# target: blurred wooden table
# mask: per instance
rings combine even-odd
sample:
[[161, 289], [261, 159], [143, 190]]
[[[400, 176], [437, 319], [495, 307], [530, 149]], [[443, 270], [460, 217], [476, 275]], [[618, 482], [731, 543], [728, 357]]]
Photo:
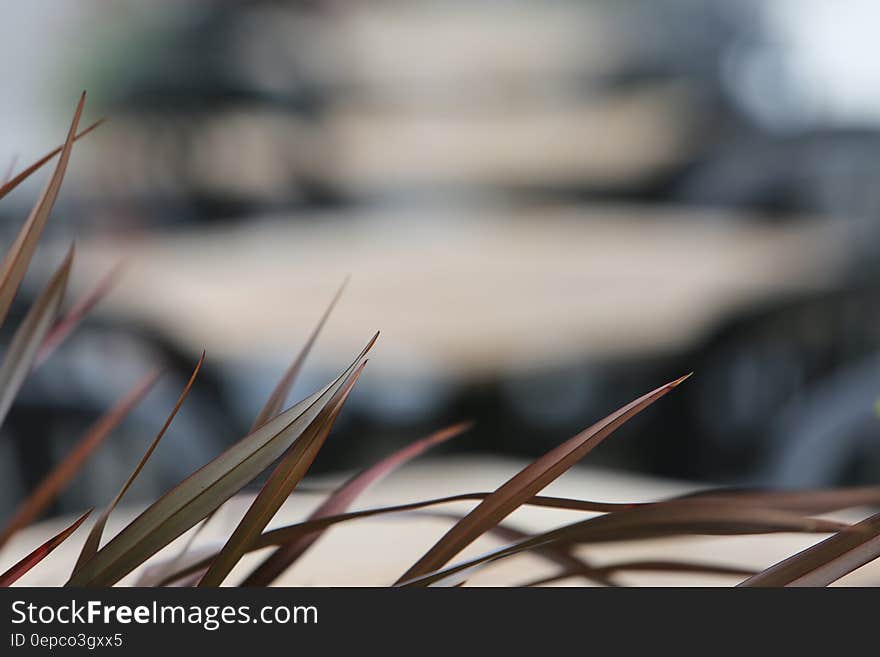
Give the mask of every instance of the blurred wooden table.
[[511, 208], [489, 205], [457, 210], [394, 209], [266, 218], [225, 227], [202, 227], [123, 240], [80, 241], [74, 286], [82, 289], [121, 259], [128, 265], [122, 281], [100, 310], [119, 319], [133, 319], [161, 330], [197, 354], [206, 347], [211, 357], [237, 361], [275, 362], [296, 352], [347, 273], [353, 280], [321, 336], [314, 362], [327, 371], [340, 368], [377, 329], [383, 331], [370, 365], [371, 372], [411, 376], [430, 371], [439, 376], [471, 378], [561, 363], [610, 357], [654, 355], [689, 346], [734, 312], [763, 301], [832, 285], [844, 256], [844, 242], [829, 224], [807, 220], [770, 224], [729, 213], [651, 207], [550, 205]]

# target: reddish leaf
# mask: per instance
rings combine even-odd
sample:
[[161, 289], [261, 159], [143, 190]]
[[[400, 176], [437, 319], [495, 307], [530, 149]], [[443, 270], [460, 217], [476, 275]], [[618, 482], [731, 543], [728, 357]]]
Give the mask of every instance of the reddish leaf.
[[254, 420], [251, 431], [255, 430], [276, 416], [284, 405], [308, 355], [328, 318], [341, 296], [347, 284], [348, 278], [342, 284], [297, 356], [279, 381], [266, 403]]
[[793, 512], [771, 509], [754, 509], [725, 503], [678, 501], [657, 503], [628, 511], [602, 515], [538, 534], [528, 539], [490, 552], [481, 556], [416, 577], [397, 584], [405, 586], [428, 586], [465, 570], [470, 571], [479, 566], [554, 542], [568, 545], [630, 540], [642, 540], [675, 535], [728, 535], [783, 532], [797, 532], [818, 533], [851, 530], [851, 526], [832, 521], [804, 517]]
[[752, 587], [785, 586], [798, 582], [802, 585], [813, 585], [828, 584], [877, 557], [880, 546], [877, 538], [880, 534], [880, 512], [854, 525], [851, 531], [838, 533], [772, 566], [742, 582], [740, 586]]
[[707, 574], [742, 577], [754, 574], [753, 570], [742, 568], [700, 563], [682, 562], [658, 560], [649, 561], [645, 560], [614, 563], [596, 567], [576, 568], [571, 568], [549, 576], [532, 581], [522, 585], [526, 587], [542, 586], [573, 577], [578, 576], [605, 576], [623, 571], [653, 572]]
[[34, 520], [45, 509], [81, 468], [94, 451], [108, 438], [111, 433], [143, 398], [155, 383], [159, 375], [159, 371], [154, 371], [143, 378], [128, 394], [91, 426], [59, 465], [49, 473], [29, 496], [16, 510], [0, 534], [0, 545], [4, 545], [14, 533]]
[[83, 319], [110, 291], [118, 280], [121, 269], [121, 262], [114, 267], [82, 298], [75, 303], [62, 318], [57, 321], [43, 341], [37, 354], [34, 366], [38, 368], [54, 351], [73, 331]]
[[74, 567], [74, 571], [78, 570], [83, 564], [93, 557], [99, 548], [104, 528], [109, 517], [142, 470], [168, 429], [189, 393], [205, 360], [205, 352], [203, 352], [188, 381], [174, 406], [157, 434], [137, 465], [115, 497], [98, 518], [92, 528], [83, 546], [78, 559]]
[[427, 553], [402, 575], [398, 583], [440, 568], [463, 549], [562, 474], [629, 419], [676, 387], [686, 379], [687, 375], [658, 388], [623, 407], [546, 454], [525, 468], [494, 492], [447, 532]]
[[[63, 144], [45, 155], [18, 174], [13, 179], [12, 172], [15, 162], [14, 158], [2, 185], [0, 185], [0, 200], [4, 197], [31, 175], [64, 149]], [[74, 142], [92, 131], [105, 121], [101, 119], [92, 124], [74, 137]]]
[[199, 582], [199, 587], [219, 586], [244, 554], [255, 538], [259, 536], [306, 473], [323, 445], [348, 396], [366, 364], [365, 360], [348, 378], [299, 439], [290, 446], [219, 553], [213, 560], [208, 570]]
[[[258, 413], [251, 427], [250, 432], [254, 431], [276, 416], [284, 405], [310, 351], [329, 316], [342, 294], [348, 281], [346, 277], [306, 342], [279, 381], [266, 403]], [[190, 536], [178, 555], [177, 560], [183, 557], [221, 507], [217, 508], [201, 522]]]
[[0, 267], [0, 326], [6, 318], [8, 311], [20, 285], [58, 195], [70, 155], [77, 127], [83, 108], [85, 97], [84, 92], [76, 109], [69, 133], [57, 165], [42, 194], [6, 255]]
[[7, 349], [0, 367], [0, 425], [4, 421], [16, 398], [20, 389], [33, 367], [39, 348], [56, 317], [64, 296], [73, 260], [73, 248], [71, 248], [62, 264], [36, 299], [15, 333]]
[[72, 576], [68, 586], [110, 586], [137, 568], [162, 548], [194, 526], [245, 486], [286, 452], [290, 445], [299, 439], [339, 389], [359, 366], [378, 337], [378, 332], [349, 367], [331, 383], [286, 411], [230, 447], [162, 496], [125, 527]]
[[76, 520], [74, 523], [41, 545], [5, 572], [0, 577], [0, 587], [8, 587], [35, 566], [53, 551], [71, 535], [88, 517], [92, 510], [90, 509]]
[[[432, 447], [459, 435], [470, 427], [471, 423], [460, 423], [438, 431], [395, 452], [351, 478], [330, 495], [310, 515], [307, 520], [340, 514], [347, 510], [354, 501], [369, 487], [406, 463]], [[281, 547], [272, 554], [244, 580], [243, 584], [247, 586], [267, 586], [279, 576], [303, 554], [320, 538], [323, 529], [319, 529], [309, 535], [305, 535], [287, 545]]]

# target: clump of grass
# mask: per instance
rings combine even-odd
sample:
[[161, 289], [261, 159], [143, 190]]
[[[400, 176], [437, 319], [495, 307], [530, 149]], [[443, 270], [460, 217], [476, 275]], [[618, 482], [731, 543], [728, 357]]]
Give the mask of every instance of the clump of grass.
[[[613, 584], [617, 572], [647, 570], [677, 573], [714, 573], [739, 578], [742, 586], [826, 586], [880, 556], [880, 513], [853, 525], [816, 517], [843, 508], [880, 504], [880, 487], [788, 492], [750, 490], [711, 490], [653, 502], [626, 504], [543, 496], [539, 493], [634, 416], [679, 386], [689, 375], [667, 383], [625, 405], [531, 463], [494, 491], [474, 492], [399, 505], [349, 511], [362, 491], [430, 448], [463, 433], [469, 424], [456, 424], [419, 440], [369, 466], [330, 493], [306, 520], [268, 531], [267, 525], [305, 477], [364, 368], [378, 332], [336, 378], [304, 400], [285, 408], [286, 400], [312, 346], [337, 299], [337, 295], [257, 416], [247, 435], [159, 498], [107, 542], [103, 535], [107, 521], [147, 463], [196, 381], [205, 358], [203, 353], [182, 392], [134, 470], [92, 524], [66, 584], [70, 586], [111, 586], [140, 568], [142, 584], [220, 586], [245, 554], [272, 546], [273, 551], [239, 583], [248, 586], [268, 586], [315, 545], [321, 534], [335, 525], [373, 516], [419, 511], [452, 520], [451, 528], [418, 560], [402, 571], [394, 586], [462, 585], [474, 571], [528, 550], [557, 565], [557, 574], [527, 584], [545, 584], [575, 575], [600, 584]], [[827, 539], [758, 573], [719, 564], [661, 560], [632, 561], [593, 567], [577, 548], [612, 541], [636, 541], [667, 536], [765, 534], [777, 532], [828, 533]], [[15, 332], [0, 365], [0, 424], [4, 419], [27, 375], [44, 361], [109, 289], [114, 271], [66, 313], [61, 311], [74, 256], [72, 247]], [[82, 94], [64, 144], [0, 185], [0, 199], [57, 155], [59, 160], [41, 195], [0, 265], [0, 325], [5, 320], [56, 200], [75, 140], [92, 130], [99, 122], [77, 133], [86, 94]], [[21, 503], [0, 531], [0, 548], [17, 531], [35, 521], [157, 380], [160, 372], [151, 372], [89, 429], [68, 454]], [[154, 554], [191, 529], [203, 526], [221, 506], [274, 464], [270, 476], [221, 548], [193, 562], [185, 557], [193, 538], [176, 559], [155, 563]], [[587, 512], [588, 518], [530, 536], [504, 524], [505, 518], [523, 505]], [[63, 542], [69, 540], [92, 513], [88, 512], [27, 555], [0, 576], [0, 586], [11, 585]], [[454, 562], [464, 549], [488, 532], [502, 538], [506, 545], [480, 557]], [[430, 509], [460, 500], [477, 503], [462, 517]]]

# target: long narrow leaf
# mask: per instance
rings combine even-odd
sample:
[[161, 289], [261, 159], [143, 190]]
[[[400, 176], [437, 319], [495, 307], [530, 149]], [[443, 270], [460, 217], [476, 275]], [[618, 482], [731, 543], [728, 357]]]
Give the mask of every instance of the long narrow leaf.
[[69, 160], [77, 126], [81, 115], [85, 99], [84, 92], [77, 106], [67, 139], [62, 149], [58, 163], [41, 196], [22, 227], [16, 239], [8, 251], [0, 267], [0, 326], [4, 322], [13, 299], [17, 292], [58, 195]]
[[157, 380], [160, 373], [156, 370], [146, 376], [121, 400], [88, 429], [60, 464], [54, 468], [19, 506], [0, 534], [0, 547], [17, 531], [36, 519], [57, 496], [82, 467], [95, 450], [101, 445], [149, 391]]
[[[0, 200], [4, 197], [30, 176], [63, 150], [64, 146], [62, 145], [48, 153], [30, 165], [12, 178], [12, 168], [7, 174], [2, 185], [0, 185]], [[92, 131], [105, 121], [102, 119], [95, 122], [80, 132], [74, 137], [74, 141], [79, 139]]]
[[284, 455], [211, 565], [199, 582], [199, 587], [219, 586], [246, 552], [249, 546], [262, 532], [307, 472], [324, 443], [349, 394], [367, 363], [363, 362], [345, 382], [299, 439], [293, 443]]
[[16, 331], [4, 357], [3, 363], [0, 367], [0, 425], [4, 422], [22, 385], [33, 367], [39, 348], [57, 316], [65, 293], [73, 259], [73, 248], [71, 248], [62, 264], [39, 295]]
[[284, 405], [307, 357], [332, 311], [338, 302], [348, 282], [347, 277], [336, 293], [302, 348], [281, 378], [267, 401], [254, 420], [251, 431], [255, 430], [276, 416]]
[[192, 374], [164, 423], [137, 465], [115, 497], [103, 511], [94, 524], [83, 546], [73, 571], [75, 571], [94, 556], [99, 548], [105, 525], [111, 514], [140, 473], [166, 432], [189, 393], [205, 360], [205, 353], [203, 352]]
[[[722, 535], [768, 533], [785, 531], [800, 532], [831, 532], [850, 527], [846, 524], [806, 517], [789, 511], [738, 506], [725, 502], [699, 501], [682, 510], [669, 512], [666, 507], [673, 505], [682, 506], [682, 499], [633, 505], [623, 504], [617, 506], [618, 512], [592, 518], [532, 537], [516, 552], [534, 548], [552, 541], [573, 543], [582, 542], [604, 542], [614, 540], [641, 540], [670, 535], [692, 535], [705, 533]], [[398, 505], [361, 510], [292, 524], [265, 532], [250, 546], [249, 551], [287, 544], [326, 526], [369, 517], [418, 510], [441, 504], [485, 499], [493, 493], [468, 493]], [[575, 510], [593, 511], [593, 505], [603, 506], [607, 504], [553, 497], [536, 496], [526, 501], [524, 505]], [[162, 580], [162, 584], [170, 583], [205, 568], [214, 558], [210, 556], [184, 569], [171, 573]], [[644, 509], [648, 514], [647, 523], [644, 514], [613, 523], [610, 528], [604, 518]], [[591, 524], [584, 528], [583, 524], [601, 521], [598, 526]]]
[[[459, 435], [471, 427], [471, 423], [459, 423], [436, 432], [393, 453], [351, 478], [330, 495], [310, 515], [307, 520], [343, 513], [366, 489], [406, 463], [420, 455], [432, 447]], [[267, 586], [289, 567], [319, 539], [323, 530], [320, 529], [276, 550], [256, 569], [242, 583], [247, 586]]]
[[[598, 568], [591, 566], [571, 551], [569, 546], [561, 545], [557, 543], [548, 543], [534, 548], [536, 554], [562, 567], [562, 571], [573, 574], [566, 576], [581, 575], [590, 581], [608, 586], [614, 585]], [[487, 535], [493, 535], [508, 543], [515, 543], [529, 539], [531, 535], [507, 524], [501, 523], [487, 531]], [[430, 516], [450, 519], [458, 522], [463, 516], [459, 514], [430, 511], [420, 514]], [[469, 573], [458, 574], [449, 580], [445, 585], [463, 585]]]
[[685, 376], [660, 387], [628, 404], [546, 454], [526, 467], [500, 487], [447, 532], [429, 551], [402, 575], [398, 582], [403, 581], [440, 568], [467, 546], [566, 471], [621, 425], [685, 380]]
[[873, 537], [860, 545], [806, 574], [792, 581], [788, 586], [793, 587], [810, 587], [827, 586], [860, 568], [880, 558], [880, 532], [877, 532]]
[[90, 290], [69, 309], [53, 326], [41, 344], [35, 360], [35, 367], [41, 365], [72, 332], [83, 319], [110, 291], [118, 280], [121, 267], [121, 263], [115, 266]]
[[377, 338], [377, 333], [354, 362], [334, 382], [278, 416], [228, 449], [164, 495], [128, 525], [72, 576], [68, 584], [74, 586], [110, 586], [132, 571], [163, 547], [188, 530], [240, 490], [276, 460], [309, 426], [337, 391], [357, 368]]
[[[864, 564], [855, 564], [859, 560], [849, 561], [846, 556], [852, 553], [863, 554], [863, 546], [870, 545], [880, 533], [880, 512], [854, 525], [852, 531], [841, 532], [786, 559], [764, 570], [741, 583], [740, 586], [753, 587], [786, 586], [813, 573], [829, 564], [836, 563], [835, 568], [839, 568], [841, 564], [852, 565], [852, 570]], [[839, 576], [851, 571], [846, 569]]]
[[706, 574], [739, 577], [753, 575], [755, 570], [745, 568], [701, 563], [653, 560], [612, 563], [597, 567], [588, 567], [584, 569], [574, 568], [563, 570], [558, 573], [522, 584], [523, 587], [533, 587], [546, 585], [577, 576], [605, 576], [623, 571], [632, 572], [649, 572]]
[[[492, 493], [484, 492], [460, 494], [390, 506], [377, 507], [330, 516], [326, 516], [296, 523], [265, 532], [259, 538], [249, 551], [270, 547], [277, 547], [294, 541], [335, 524], [371, 517], [414, 511], [437, 505], [486, 499]], [[555, 497], [535, 496], [524, 504], [532, 506], [580, 511], [605, 511], [633, 508], [632, 504], [623, 504], [594, 502]], [[172, 566], [168, 569], [168, 574], [161, 579], [159, 585], [165, 585], [207, 567], [216, 554], [214, 554], [177, 571]], [[179, 555], [174, 561], [182, 560]]]
[[792, 512], [768, 509], [750, 509], [724, 503], [718, 504], [708, 502], [695, 504], [658, 503], [655, 507], [646, 507], [627, 512], [603, 515], [538, 534], [528, 539], [490, 552], [475, 558], [397, 583], [398, 586], [427, 586], [460, 572], [557, 541], [568, 545], [629, 540], [643, 540], [676, 535], [730, 535], [787, 532], [819, 533], [852, 530], [851, 526], [832, 521], [804, 517]]
[[72, 524], [56, 535], [51, 538], [14, 565], [0, 576], [0, 587], [8, 587], [35, 566], [53, 551], [71, 535], [88, 517], [92, 510], [89, 510], [81, 516]]
[[[336, 293], [309, 337], [279, 381], [268, 399], [257, 415], [251, 426], [250, 432], [253, 432], [278, 414], [285, 403], [308, 355], [322, 329], [342, 294], [348, 281], [347, 277]], [[184, 555], [195, 542], [200, 534], [204, 530], [221, 507], [218, 507], [207, 516], [196, 528], [182, 548], [178, 556], [178, 561]]]
[[699, 491], [675, 499], [690, 499], [723, 501], [755, 507], [772, 508], [783, 510], [799, 511], [815, 515], [829, 513], [853, 507], [880, 505], [880, 486], [864, 486], [843, 488], [788, 491], [760, 490], [731, 490], [719, 489]]

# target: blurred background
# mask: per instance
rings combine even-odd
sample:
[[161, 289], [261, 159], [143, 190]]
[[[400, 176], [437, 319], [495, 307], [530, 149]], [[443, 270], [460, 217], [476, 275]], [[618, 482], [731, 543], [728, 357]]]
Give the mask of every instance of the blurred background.
[[[155, 363], [169, 368], [163, 381], [89, 464], [58, 509], [77, 509], [111, 497], [161, 423], [204, 347], [208, 353], [206, 370], [137, 489], [142, 498], [160, 493], [242, 435], [346, 276], [352, 275], [295, 391], [304, 396], [343, 369], [376, 329], [383, 332], [366, 372], [314, 468], [317, 472], [351, 469], [447, 423], [472, 418], [477, 426], [448, 450], [536, 456], [635, 397], [683, 373], [697, 373], [686, 385], [632, 421], [589, 458], [595, 464], [669, 477], [739, 485], [816, 486], [880, 481], [880, 86], [879, 6], [869, 0], [689, 0], [270, 2], [51, 2], [40, 0], [9, 6], [0, 29], [4, 91], [0, 99], [0, 167], [16, 171], [62, 142], [79, 91], [89, 90], [83, 125], [103, 116], [108, 122], [76, 145], [64, 189], [15, 311], [19, 318], [72, 239], [78, 244], [74, 290], [83, 291], [122, 260], [125, 272], [116, 289], [67, 344], [30, 378], [0, 440], [0, 505], [10, 508], [65, 453], [91, 422]], [[0, 230], [10, 243], [49, 173], [43, 171], [0, 205]]]

